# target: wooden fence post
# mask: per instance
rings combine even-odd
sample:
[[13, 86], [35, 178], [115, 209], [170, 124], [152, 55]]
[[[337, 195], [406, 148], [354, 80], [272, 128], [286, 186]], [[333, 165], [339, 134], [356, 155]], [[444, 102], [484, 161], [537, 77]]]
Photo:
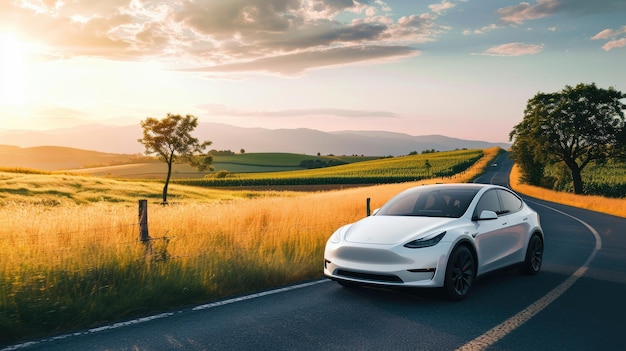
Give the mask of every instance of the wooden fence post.
[[148, 230], [148, 204], [147, 200], [139, 200], [139, 209], [138, 213], [139, 223], [139, 232], [140, 240], [146, 247], [148, 250], [150, 243], [150, 238]]
[[370, 200], [370, 198], [367, 198], [366, 201], [366, 213], [368, 217], [371, 215]]

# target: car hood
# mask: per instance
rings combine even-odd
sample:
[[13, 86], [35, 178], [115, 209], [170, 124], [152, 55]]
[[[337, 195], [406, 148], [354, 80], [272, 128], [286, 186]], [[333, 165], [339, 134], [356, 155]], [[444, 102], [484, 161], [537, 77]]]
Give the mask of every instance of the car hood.
[[355, 223], [346, 230], [344, 239], [349, 242], [356, 243], [379, 244], [396, 244], [411, 241], [430, 234], [435, 234], [434, 231], [439, 230], [445, 225], [459, 219], [453, 218], [429, 217], [407, 216], [369, 216]]

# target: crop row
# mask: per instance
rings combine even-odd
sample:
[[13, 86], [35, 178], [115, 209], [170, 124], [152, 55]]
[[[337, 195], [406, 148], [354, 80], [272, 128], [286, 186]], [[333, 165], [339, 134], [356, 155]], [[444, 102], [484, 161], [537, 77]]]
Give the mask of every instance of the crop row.
[[458, 151], [406, 156], [359, 162], [350, 164], [316, 169], [278, 172], [272, 172], [240, 174], [233, 174], [223, 178], [218, 178], [209, 176], [202, 179], [190, 179], [174, 180], [179, 184], [199, 186], [269, 186], [294, 185], [345, 184], [373, 184], [407, 182], [436, 177], [448, 177], [464, 171], [484, 155], [482, 150], [458, 150]]
[[598, 195], [616, 198], [622, 198], [626, 197], [626, 163], [620, 162], [611, 162], [601, 165], [592, 165], [588, 167], [588, 169], [583, 171], [584, 191], [587, 194]]
[[[595, 195], [614, 198], [622, 198], [626, 197], [626, 163], [613, 161], [605, 164], [591, 164], [583, 169], [582, 173], [584, 194], [589, 195]], [[546, 177], [553, 179], [551, 180], [553, 190], [573, 192], [573, 186], [570, 171], [564, 165], [557, 164], [546, 168]]]

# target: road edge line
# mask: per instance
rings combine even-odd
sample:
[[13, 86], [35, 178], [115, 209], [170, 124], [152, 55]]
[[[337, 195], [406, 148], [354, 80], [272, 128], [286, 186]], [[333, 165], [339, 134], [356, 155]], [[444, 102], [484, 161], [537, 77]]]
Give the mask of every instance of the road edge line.
[[[79, 336], [90, 335], [105, 331], [143, 323], [158, 319], [169, 317], [176, 314], [185, 312], [181, 310], [176, 312], [168, 312], [139, 318], [131, 320], [89, 329], [85, 331], [66, 334], [39, 340], [26, 342], [10, 346], [0, 349], [0, 351], [10, 351], [22, 349], [42, 344]], [[328, 279], [320, 279], [312, 281], [265, 291], [239, 297], [197, 306], [192, 308], [191, 311], [197, 311], [248, 300], [270, 295], [276, 294], [307, 287], [326, 282], [332, 281]]]

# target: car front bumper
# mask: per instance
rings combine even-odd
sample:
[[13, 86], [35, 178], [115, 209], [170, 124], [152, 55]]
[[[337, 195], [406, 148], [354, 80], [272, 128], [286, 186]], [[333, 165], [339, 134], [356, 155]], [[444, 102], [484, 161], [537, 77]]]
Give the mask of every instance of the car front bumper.
[[403, 287], [443, 287], [445, 272], [450, 245], [448, 242], [441, 242], [434, 246], [425, 248], [413, 249], [402, 247], [376, 247], [356, 244], [348, 246], [328, 243], [325, 250], [324, 275], [332, 279], [366, 285], [378, 285]]

